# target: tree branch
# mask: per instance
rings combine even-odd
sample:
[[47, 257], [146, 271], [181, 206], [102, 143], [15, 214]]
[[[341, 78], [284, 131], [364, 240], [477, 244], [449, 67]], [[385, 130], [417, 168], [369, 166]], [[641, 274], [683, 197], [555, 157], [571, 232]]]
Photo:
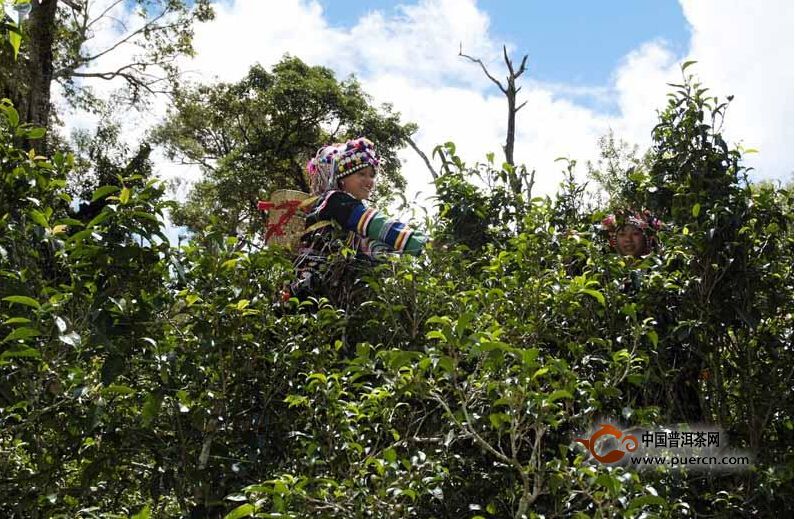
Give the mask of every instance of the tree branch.
[[73, 0], [62, 0], [63, 4], [64, 3], [74, 11], [72, 12], [79, 12], [82, 10], [82, 6], [78, 4]]
[[[159, 15], [148, 22], [111, 46], [95, 55], [86, 57], [81, 59], [82, 64], [84, 64], [94, 60], [114, 50], [130, 40], [134, 37], [151, 28], [155, 23], [166, 15], [169, 8], [165, 8]], [[168, 29], [176, 26], [176, 24], [172, 24], [156, 28], [156, 30]]]
[[432, 176], [434, 180], [438, 180], [438, 173], [434, 169], [430, 161], [427, 156], [417, 145], [409, 135], [406, 139], [409, 144], [414, 150], [422, 159], [426, 165]]
[[[138, 66], [152, 65], [149, 63], [136, 62], [121, 67], [115, 71], [103, 72], [71, 72], [70, 77], [98, 78], [106, 80], [111, 80], [120, 77], [126, 80], [132, 86], [136, 88], [142, 88], [151, 93], [161, 93], [166, 91], [158, 91], [152, 88], [152, 86], [167, 79], [168, 78], [159, 77], [149, 74], [124, 72], [125, 70], [132, 69]], [[150, 82], [145, 80], [146, 77], [151, 78]]]
[[432, 391], [431, 395], [445, 410], [459, 428], [464, 430], [469, 435], [485, 450], [490, 453], [503, 463], [510, 465], [512, 464], [512, 460], [502, 452], [498, 451], [475, 431], [471, 424], [468, 413], [465, 408], [462, 407], [467, 421], [466, 424], [462, 424], [455, 416], [450, 407], [438, 393]]
[[[109, 12], [115, 7], [123, 2], [125, 0], [117, 0], [109, 5], [99, 16], [87, 23], [87, 27], [91, 27], [95, 23], [104, 18], [107, 14]], [[86, 18], [88, 18], [88, 8], [84, 10]]]
[[462, 53], [462, 44], [460, 44], [459, 51], [459, 56], [466, 58], [475, 63], [479, 64], [487, 77], [498, 86], [503, 93], [507, 93], [506, 88], [496, 79], [491, 75], [486, 67], [482, 61], [482, 60], [474, 58], [468, 55]]

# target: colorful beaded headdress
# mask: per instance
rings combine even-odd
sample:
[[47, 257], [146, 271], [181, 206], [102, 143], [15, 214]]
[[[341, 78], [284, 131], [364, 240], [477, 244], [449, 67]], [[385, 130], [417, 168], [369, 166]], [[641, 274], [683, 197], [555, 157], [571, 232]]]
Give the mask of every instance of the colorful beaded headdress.
[[636, 212], [629, 210], [622, 210], [618, 211], [614, 214], [609, 214], [602, 220], [601, 225], [602, 230], [607, 233], [608, 240], [610, 245], [613, 249], [617, 250], [616, 235], [618, 231], [627, 225], [634, 226], [642, 231], [645, 239], [646, 245], [642, 255], [648, 254], [651, 250], [657, 246], [657, 233], [663, 226], [662, 222], [658, 219], [648, 210], [646, 209], [640, 212]]
[[346, 142], [344, 150], [334, 158], [334, 181], [336, 182], [349, 175], [357, 171], [370, 166], [376, 171], [380, 163], [380, 158], [376, 152], [374, 145], [370, 140], [364, 137], [360, 137]]
[[334, 187], [332, 180], [334, 177], [334, 158], [338, 156], [344, 149], [342, 144], [332, 144], [319, 149], [314, 158], [309, 160], [306, 167], [309, 179], [310, 190], [312, 195], [321, 195]]

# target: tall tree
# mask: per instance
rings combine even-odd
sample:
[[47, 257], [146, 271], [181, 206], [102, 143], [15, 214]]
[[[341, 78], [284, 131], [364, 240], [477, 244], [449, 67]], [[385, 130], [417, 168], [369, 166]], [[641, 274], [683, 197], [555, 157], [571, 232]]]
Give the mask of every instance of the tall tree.
[[[30, 2], [29, 16], [20, 23], [23, 39], [18, 58], [10, 45], [0, 50], [0, 61], [4, 65], [0, 74], [0, 96], [11, 99], [19, 111], [22, 120], [43, 126], [49, 126], [51, 115], [50, 93], [53, 81], [61, 84], [70, 102], [81, 104], [82, 108], [90, 107], [95, 100], [89, 88], [92, 80], [122, 80], [131, 102], [139, 102], [144, 94], [167, 90], [177, 77], [176, 58], [194, 52], [191, 45], [193, 22], [211, 20], [213, 13], [208, 0], [135, 0], [129, 3], [122, 0], [41, 0]], [[129, 56], [126, 60], [107, 69], [99, 68], [108, 55], [123, 51]], [[94, 40], [98, 32], [110, 26], [117, 36], [108, 43], [99, 44]], [[7, 66], [15, 57], [18, 61], [17, 66]], [[38, 143], [37, 148], [41, 150], [44, 143]]]
[[307, 65], [297, 58], [287, 56], [269, 71], [256, 64], [240, 82], [200, 86], [180, 91], [175, 98], [175, 107], [166, 120], [154, 133], [155, 142], [163, 145], [169, 157], [183, 163], [199, 165], [205, 176], [192, 188], [187, 202], [172, 214], [174, 222], [197, 230], [209, 224], [211, 214], [218, 218], [216, 225], [230, 233], [253, 230], [261, 224], [255, 203], [273, 189], [288, 188], [309, 191], [304, 172], [304, 164], [322, 145], [364, 135], [375, 141], [384, 160], [384, 177], [379, 184], [378, 197], [388, 197], [391, 190], [405, 188], [396, 153], [416, 127], [400, 122], [399, 115], [386, 105], [377, 110], [354, 78], [338, 81], [330, 69]]

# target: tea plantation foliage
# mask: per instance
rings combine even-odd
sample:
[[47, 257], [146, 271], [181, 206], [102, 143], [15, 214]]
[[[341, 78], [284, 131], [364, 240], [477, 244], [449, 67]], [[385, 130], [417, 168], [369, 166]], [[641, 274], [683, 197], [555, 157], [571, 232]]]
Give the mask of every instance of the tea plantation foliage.
[[[21, 123], [9, 102], [0, 107], [0, 513], [4, 517], [439, 517], [717, 517], [789, 515], [793, 502], [792, 357], [793, 189], [747, 182], [739, 151], [728, 147], [718, 131], [726, 107], [690, 79], [675, 89], [653, 132], [654, 145], [642, 165], [616, 178], [615, 206], [649, 207], [669, 225], [662, 233], [663, 250], [640, 260], [611, 254], [596, 226], [609, 208], [585, 211], [581, 186], [568, 182], [556, 198], [523, 199], [508, 188], [505, 170], [490, 164], [464, 165], [451, 143], [437, 149], [447, 172], [436, 182], [440, 215], [433, 224], [434, 246], [421, 258], [396, 258], [368, 274], [369, 289], [357, 304], [314, 303], [293, 311], [275, 312], [274, 293], [291, 274], [289, 256], [277, 250], [242, 246], [243, 240], [206, 228], [181, 247], [170, 246], [163, 233], [164, 187], [155, 179], [129, 171], [93, 192], [92, 210], [78, 213], [66, 190], [73, 158], [60, 152], [46, 158], [20, 149], [19, 143], [43, 131]], [[656, 470], [641, 472], [597, 465], [573, 438], [590, 430], [602, 418], [629, 426], [705, 422], [723, 426], [732, 448], [749, 450], [756, 457], [750, 471], [718, 474]], [[475, 172], [491, 179], [488, 191], [470, 183]]]

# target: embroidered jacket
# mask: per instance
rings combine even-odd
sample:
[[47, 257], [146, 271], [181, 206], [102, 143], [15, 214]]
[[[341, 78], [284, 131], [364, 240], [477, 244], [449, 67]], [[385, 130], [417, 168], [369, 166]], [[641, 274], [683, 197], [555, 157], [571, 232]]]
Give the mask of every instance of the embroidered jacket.
[[346, 247], [356, 251], [356, 262], [360, 266], [374, 263], [383, 253], [394, 252], [418, 255], [427, 241], [425, 236], [401, 222], [387, 217], [375, 209], [366, 207], [363, 202], [343, 191], [333, 190], [322, 195], [309, 212], [306, 219], [306, 230], [301, 240], [295, 265], [298, 278], [290, 287], [291, 294], [295, 296], [316, 295], [337, 288], [350, 265], [329, 265], [328, 257]]

